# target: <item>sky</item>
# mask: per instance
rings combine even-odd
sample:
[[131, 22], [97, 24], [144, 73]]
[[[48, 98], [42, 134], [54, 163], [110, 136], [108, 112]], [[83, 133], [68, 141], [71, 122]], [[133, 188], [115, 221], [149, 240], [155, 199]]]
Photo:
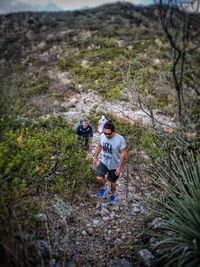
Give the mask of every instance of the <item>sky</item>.
[[[117, 1], [115, 0], [0, 0], [0, 14], [5, 14], [14, 12], [25, 11], [53, 11], [72, 10], [94, 7], [107, 3], [113, 3]], [[125, 2], [129, 2], [135, 4], [135, 5], [142, 4], [144, 5], [153, 3], [153, 0], [128, 0]]]

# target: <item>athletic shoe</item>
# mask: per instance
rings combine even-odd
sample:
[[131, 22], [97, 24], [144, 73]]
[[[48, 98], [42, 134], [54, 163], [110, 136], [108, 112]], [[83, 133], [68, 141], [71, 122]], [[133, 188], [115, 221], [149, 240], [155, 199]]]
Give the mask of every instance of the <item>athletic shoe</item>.
[[115, 204], [116, 200], [116, 197], [113, 195], [110, 196], [109, 204], [111, 205]]
[[98, 193], [97, 195], [98, 199], [103, 199], [104, 198], [107, 191], [108, 190], [106, 186], [105, 188], [101, 188]]

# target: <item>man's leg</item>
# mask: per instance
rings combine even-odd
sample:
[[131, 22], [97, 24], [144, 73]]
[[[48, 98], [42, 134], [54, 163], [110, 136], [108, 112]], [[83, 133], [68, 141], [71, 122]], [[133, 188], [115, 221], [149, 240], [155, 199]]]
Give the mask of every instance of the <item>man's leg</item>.
[[82, 147], [83, 145], [83, 137], [82, 136], [78, 136], [78, 143], [79, 147]]
[[99, 177], [98, 175], [97, 180], [97, 181], [101, 186], [97, 195], [98, 199], [102, 199], [104, 198], [107, 191], [108, 190], [106, 186], [106, 181], [103, 177]]
[[112, 195], [115, 195], [116, 190], [117, 186], [117, 183], [115, 182], [111, 182], [111, 191]]
[[115, 173], [116, 170], [110, 170], [108, 173], [108, 180], [110, 181], [111, 185], [111, 191], [112, 195], [110, 197], [109, 204], [115, 204], [116, 200], [115, 194], [117, 186], [117, 183], [116, 182], [119, 177], [120, 176], [116, 176]]
[[81, 143], [81, 137], [79, 136], [77, 137], [78, 143], [79, 147]]
[[96, 180], [97, 178], [97, 184], [98, 182], [101, 186], [101, 187], [97, 195], [98, 199], [100, 199], [104, 198], [105, 195], [107, 191], [105, 176], [105, 175], [107, 172], [107, 168], [104, 164], [100, 162], [100, 164], [99, 165], [96, 173], [97, 177]]
[[89, 137], [87, 136], [85, 137], [84, 138], [84, 148], [88, 150], [89, 148]]
[[102, 177], [98, 176], [97, 176], [96, 180], [97, 178], [97, 183], [101, 185], [103, 188], [106, 184], [106, 180]]

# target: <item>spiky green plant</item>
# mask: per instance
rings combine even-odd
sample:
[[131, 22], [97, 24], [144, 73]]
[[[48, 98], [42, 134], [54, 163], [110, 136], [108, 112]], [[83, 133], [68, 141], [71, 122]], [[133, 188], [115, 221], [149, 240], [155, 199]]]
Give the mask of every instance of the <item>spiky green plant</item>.
[[173, 156], [172, 159], [173, 164], [171, 170], [163, 170], [161, 181], [164, 188], [164, 197], [161, 201], [162, 207], [162, 214], [164, 214], [163, 222], [161, 227], [164, 232], [164, 236], [162, 232], [161, 242], [160, 242], [162, 249], [162, 260], [164, 259], [165, 263], [164, 264], [165, 267], [171, 266], [182, 267], [195, 267], [200, 266], [200, 154], [198, 151], [195, 155], [192, 153], [188, 153], [183, 157]]

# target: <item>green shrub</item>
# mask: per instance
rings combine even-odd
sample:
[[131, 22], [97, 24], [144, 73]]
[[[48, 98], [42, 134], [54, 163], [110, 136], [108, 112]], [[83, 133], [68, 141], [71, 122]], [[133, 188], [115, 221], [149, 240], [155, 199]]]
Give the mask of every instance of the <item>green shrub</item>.
[[[89, 166], [85, 153], [79, 150], [75, 136], [70, 127], [62, 118], [53, 117], [48, 119], [44, 119], [34, 123], [28, 127], [16, 131], [10, 130], [5, 132], [0, 143], [0, 167], [1, 171], [0, 176], [1, 181], [0, 186], [1, 197], [0, 204], [0, 221], [3, 227], [5, 221], [12, 221], [13, 232], [18, 222], [18, 217], [23, 216], [26, 210], [27, 220], [20, 222], [21, 226], [26, 228], [25, 225], [30, 223], [30, 228], [32, 223], [26, 221], [34, 215], [33, 211], [35, 212], [40, 209], [40, 202], [38, 198], [44, 195], [58, 193], [63, 197], [68, 197], [75, 193], [83, 196], [87, 191], [87, 185], [94, 179], [94, 173]], [[34, 202], [37, 199], [35, 206], [35, 210], [30, 209], [30, 203]], [[13, 214], [17, 214], [17, 218], [14, 220]]]
[[40, 83], [33, 83], [28, 87], [22, 89], [21, 93], [23, 97], [24, 97], [24, 96], [29, 98], [34, 96], [38, 96], [44, 94], [47, 90], [48, 86], [50, 82], [50, 80], [45, 80], [47, 81], [43, 81]]
[[173, 163], [171, 169], [163, 169], [163, 174], [161, 177], [161, 172], [158, 174], [160, 178], [158, 183], [162, 184], [164, 191], [164, 196], [160, 203], [162, 208], [160, 212], [163, 218], [161, 229], [163, 231], [160, 242], [162, 250], [163, 256], [161, 260], [165, 262], [164, 267], [171, 266], [184, 267], [182, 266], [193, 267], [200, 266], [200, 187], [200, 154], [198, 151], [196, 154], [188, 153], [182, 158], [173, 155]]
[[99, 37], [95, 37], [93, 41], [95, 45], [102, 47], [116, 47], [116, 44], [112, 38]]
[[76, 64], [75, 57], [76, 56], [72, 57], [68, 56], [70, 57], [64, 58], [59, 59], [58, 64], [58, 65], [61, 69], [62, 70], [70, 70], [70, 68], [74, 67]]
[[[125, 60], [128, 55], [126, 49], [113, 46], [105, 45], [102, 49], [85, 50], [81, 50], [80, 52], [65, 58], [60, 59], [58, 63], [59, 67], [63, 70], [69, 71], [74, 81], [83, 85], [86, 90], [94, 90], [99, 95], [103, 98], [109, 99], [111, 98], [116, 99], [127, 100], [127, 98], [123, 96], [122, 92], [123, 84], [123, 79], [121, 71], [122, 63], [123, 61], [123, 68]], [[88, 65], [83, 67], [81, 65], [82, 60], [88, 60]], [[103, 43], [109, 41], [106, 39], [102, 41]]]
[[141, 143], [143, 146], [145, 150], [152, 160], [156, 160], [161, 156], [160, 153], [160, 149], [158, 143], [161, 140], [159, 140], [155, 137], [153, 133], [148, 132], [144, 132], [141, 138]]

